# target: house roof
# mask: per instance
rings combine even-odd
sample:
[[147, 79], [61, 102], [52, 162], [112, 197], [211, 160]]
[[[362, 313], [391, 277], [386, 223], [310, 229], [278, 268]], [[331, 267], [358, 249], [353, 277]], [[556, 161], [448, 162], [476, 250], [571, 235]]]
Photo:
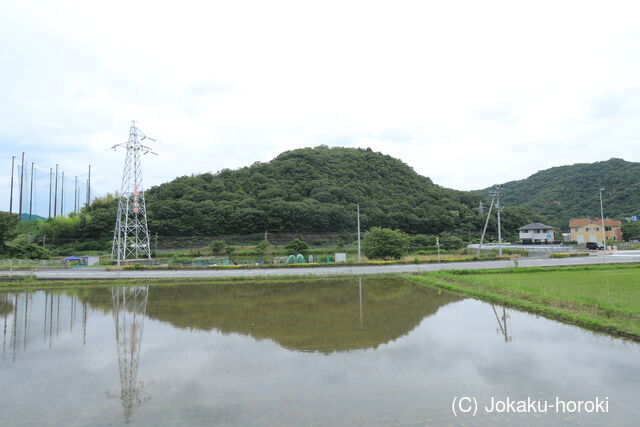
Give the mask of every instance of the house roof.
[[[594, 224], [601, 225], [602, 221], [598, 218], [591, 219], [589, 218], [571, 218], [569, 222], [569, 227], [582, 227], [589, 224]], [[604, 222], [605, 226], [617, 227], [621, 227], [622, 224], [620, 220], [613, 220], [605, 217]]]
[[542, 223], [536, 222], [537, 223], [532, 223], [525, 226], [519, 228], [518, 230], [523, 230], [542, 229], [553, 229], [554, 227], [549, 226]]

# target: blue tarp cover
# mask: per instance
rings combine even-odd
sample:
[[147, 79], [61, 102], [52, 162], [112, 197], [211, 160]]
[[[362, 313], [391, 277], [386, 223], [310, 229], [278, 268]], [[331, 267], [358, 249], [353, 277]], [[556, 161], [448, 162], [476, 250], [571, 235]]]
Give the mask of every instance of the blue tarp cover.
[[81, 261], [84, 259], [76, 256], [70, 256], [63, 259], [61, 260], [64, 261]]

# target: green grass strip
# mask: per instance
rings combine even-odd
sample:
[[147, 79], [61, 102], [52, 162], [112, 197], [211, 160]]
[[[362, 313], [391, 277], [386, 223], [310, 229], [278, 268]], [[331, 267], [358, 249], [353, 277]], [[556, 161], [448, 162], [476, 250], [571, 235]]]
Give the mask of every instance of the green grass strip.
[[435, 272], [406, 276], [418, 284], [446, 290], [458, 294], [519, 309], [590, 329], [640, 341], [640, 271], [639, 267], [603, 266], [594, 267], [588, 268], [543, 268], [500, 270], [466, 272], [462, 274], [458, 271]]

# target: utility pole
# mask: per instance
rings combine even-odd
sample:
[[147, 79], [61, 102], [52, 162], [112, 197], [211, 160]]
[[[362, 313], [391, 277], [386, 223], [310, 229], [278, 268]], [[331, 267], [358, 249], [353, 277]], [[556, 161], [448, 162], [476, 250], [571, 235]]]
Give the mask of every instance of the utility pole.
[[606, 189], [602, 187], [599, 191], [600, 198], [601, 218], [602, 229], [603, 241], [603, 249], [606, 253], [606, 239], [605, 224], [603, 210], [603, 201], [602, 192]]
[[78, 198], [78, 190], [77, 179], [77, 175], [75, 176], [74, 185], [74, 212], [76, 212], [77, 214], [78, 208], [77, 200]]
[[499, 248], [499, 256], [502, 256], [502, 251], [503, 253], [502, 247], [501, 226], [501, 221], [500, 214], [501, 210], [500, 201], [500, 191], [502, 186], [498, 185], [497, 187], [496, 185], [496, 195], [497, 203], [496, 201], [497, 221], [498, 232]]
[[10, 211], [8, 212], [12, 213], [13, 198], [14, 178], [15, 157], [16, 156], [12, 156], [11, 176], [10, 193], [10, 202], [9, 207], [10, 205]]
[[90, 198], [91, 194], [90, 188], [91, 184], [91, 165], [89, 165], [88, 172], [87, 186], [86, 193], [86, 204], [87, 206], [90, 204], [91, 200]]
[[492, 209], [495, 201], [494, 197], [492, 197], [490, 206], [488, 211], [487, 216], [483, 230], [478, 248], [476, 254], [477, 257], [478, 255], [479, 257], [482, 246], [486, 232]]
[[55, 178], [54, 197], [54, 209], [53, 213], [54, 219], [57, 215], [57, 204], [58, 184], [58, 164], [56, 164], [55, 169]]
[[358, 263], [362, 263], [361, 256], [361, 236], [360, 217], [360, 213], [359, 204], [357, 204], [357, 242], [358, 248], [357, 246], [358, 252]]
[[32, 162], [31, 165], [31, 170], [30, 187], [29, 200], [30, 198], [29, 205], [29, 220], [32, 220], [32, 215], [33, 195], [33, 190], [34, 170], [34, 162]]
[[24, 170], [24, 157], [25, 153], [23, 152], [22, 151], [21, 167], [20, 176], [19, 197], [19, 219], [21, 222], [22, 218], [22, 210], [23, 192]]
[[63, 217], [64, 215], [64, 171], [62, 172], [61, 181], [61, 192], [60, 213]]
[[48, 213], [48, 218], [51, 218], [52, 198], [52, 193], [53, 173], [53, 168], [50, 168], [49, 196]]
[[142, 182], [141, 155], [149, 153], [157, 155], [149, 147], [142, 145], [141, 141], [147, 139], [155, 141], [141, 132], [133, 121], [130, 128], [128, 142], [115, 145], [111, 148], [126, 147], [126, 152], [122, 182], [112, 246], [112, 259], [116, 259], [118, 267], [124, 261], [131, 259], [151, 259], [151, 253], [144, 193]]

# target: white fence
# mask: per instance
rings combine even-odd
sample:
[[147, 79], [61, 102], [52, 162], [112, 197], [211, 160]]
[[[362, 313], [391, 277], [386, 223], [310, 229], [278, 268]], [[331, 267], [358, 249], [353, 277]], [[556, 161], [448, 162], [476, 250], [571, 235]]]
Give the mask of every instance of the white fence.
[[19, 259], [0, 259], [0, 269], [23, 268], [63, 268], [65, 267], [60, 260], [41, 260]]
[[[530, 253], [542, 253], [565, 252], [571, 252], [575, 250], [574, 246], [562, 245], [527, 245], [517, 244], [503, 243], [503, 249], [520, 249], [528, 251]], [[486, 243], [482, 245], [481, 250], [490, 250], [499, 248], [499, 244], [495, 243]], [[469, 244], [467, 247], [471, 249], [478, 249], [479, 244]]]

